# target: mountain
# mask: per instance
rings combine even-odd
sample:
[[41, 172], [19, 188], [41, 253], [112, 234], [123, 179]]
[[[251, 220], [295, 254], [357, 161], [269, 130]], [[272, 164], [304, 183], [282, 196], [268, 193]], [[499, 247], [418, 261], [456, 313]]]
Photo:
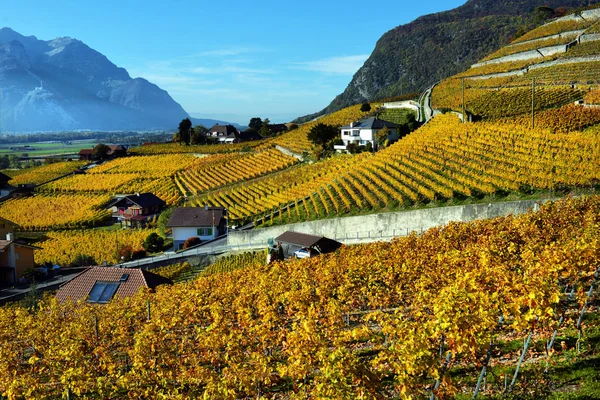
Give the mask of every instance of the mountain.
[[221, 120], [202, 118], [197, 118], [193, 117], [189, 119], [191, 120], [193, 125], [202, 125], [206, 127], [206, 128], [210, 128], [217, 124], [222, 125], [231, 125], [235, 127], [240, 130], [244, 130], [247, 129], [247, 126], [241, 125], [237, 123], [229, 122]]
[[529, 30], [546, 19], [564, 13], [559, 7], [585, 7], [591, 2], [587, 0], [469, 0], [464, 5], [449, 11], [423, 16], [408, 24], [399, 26], [387, 32], [379, 39], [373, 52], [364, 64], [356, 73], [344, 92], [336, 97], [329, 106], [317, 113], [299, 118], [296, 122], [304, 122], [321, 115], [330, 113], [354, 104], [423, 90], [438, 81], [465, 70], [480, 59], [508, 43], [511, 39]]
[[125, 69], [117, 67], [105, 56], [78, 40], [66, 37], [47, 41], [39, 40], [34, 36], [24, 36], [8, 28], [1, 28], [0, 33], [0, 87], [2, 91], [0, 116], [3, 131], [19, 132], [72, 130], [79, 129], [106, 130], [136, 130], [174, 128], [180, 120], [189, 116], [178, 103], [174, 101], [166, 91], [142, 78], [132, 78]]

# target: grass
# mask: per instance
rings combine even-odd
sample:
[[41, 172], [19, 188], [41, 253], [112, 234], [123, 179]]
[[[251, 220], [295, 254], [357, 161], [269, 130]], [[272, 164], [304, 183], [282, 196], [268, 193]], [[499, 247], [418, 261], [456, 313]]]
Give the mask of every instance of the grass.
[[[67, 144], [60, 142], [13, 143], [0, 145], [0, 156], [5, 155], [12, 155], [21, 156], [26, 153], [29, 157], [36, 156], [61, 155], [74, 154], [78, 153], [81, 149], [90, 149], [98, 142], [94, 141], [89, 141], [78, 141], [70, 142], [73, 144]], [[25, 146], [30, 146], [29, 148], [25, 148]], [[11, 150], [10, 148], [14, 148], [16, 150]]]

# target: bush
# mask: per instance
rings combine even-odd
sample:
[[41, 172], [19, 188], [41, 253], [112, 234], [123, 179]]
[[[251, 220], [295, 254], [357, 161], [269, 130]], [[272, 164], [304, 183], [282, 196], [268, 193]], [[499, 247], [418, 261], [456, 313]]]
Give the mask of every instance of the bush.
[[361, 107], [360, 111], [364, 112], [368, 112], [371, 111], [371, 107], [369, 103], [363, 103]]
[[190, 238], [189, 238], [184, 242], [183, 249], [186, 249], [200, 244], [201, 243], [201, 239], [198, 237], [192, 237]]
[[153, 232], [147, 236], [143, 244], [143, 248], [150, 253], [156, 253], [162, 251], [164, 244], [164, 239], [156, 233]]
[[131, 261], [133, 253], [133, 249], [131, 245], [126, 245], [121, 248], [117, 253], [117, 257], [120, 261], [121, 262], [126, 262]]
[[74, 267], [87, 266], [97, 265], [95, 259], [91, 256], [84, 254], [80, 254], [75, 257], [75, 258], [70, 265], [70, 266]]
[[147, 257], [147, 251], [142, 248], [140, 249], [134, 250], [131, 255], [131, 260], [138, 260]]

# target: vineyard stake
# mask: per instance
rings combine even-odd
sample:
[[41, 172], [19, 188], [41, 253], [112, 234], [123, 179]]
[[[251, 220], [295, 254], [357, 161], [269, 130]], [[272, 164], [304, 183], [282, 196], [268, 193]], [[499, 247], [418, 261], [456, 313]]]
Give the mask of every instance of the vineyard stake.
[[546, 350], [548, 352], [552, 349], [554, 342], [558, 332], [558, 330], [564, 321], [566, 312], [568, 308], [568, 305], [575, 291], [575, 286], [574, 284], [570, 293], [562, 313], [561, 317], [560, 317], [558, 326], [554, 331], [550, 341], [547, 343]]
[[99, 335], [99, 328], [98, 319], [97, 315], [94, 315], [94, 324], [95, 336], [98, 337]]
[[[481, 387], [482, 381], [483, 379], [484, 391], [485, 391], [486, 382], [487, 376], [487, 366], [491, 360], [493, 349], [495, 345], [493, 340], [490, 341], [490, 346], [486, 355], [486, 358], [477, 382], [475, 390], [472, 399], [475, 400], [477, 397]], [[504, 317], [500, 315], [497, 329], [499, 329], [504, 321]]]
[[524, 359], [533, 334], [533, 330], [534, 329], [530, 330], [529, 334], [525, 341], [522, 353], [518, 362], [515, 373], [511, 382], [508, 388], [508, 391], [510, 391], [516, 382], [519, 372], [519, 371]]
[[436, 381], [432, 390], [432, 392], [429, 399], [431, 400], [435, 400], [435, 392], [439, 387], [441, 384], [441, 380], [450, 362], [450, 361], [452, 354], [451, 352], [448, 352], [446, 359], [444, 363], [440, 372], [440, 376]]
[[151, 310], [150, 301], [147, 301], [147, 321], [150, 322], [151, 318]]

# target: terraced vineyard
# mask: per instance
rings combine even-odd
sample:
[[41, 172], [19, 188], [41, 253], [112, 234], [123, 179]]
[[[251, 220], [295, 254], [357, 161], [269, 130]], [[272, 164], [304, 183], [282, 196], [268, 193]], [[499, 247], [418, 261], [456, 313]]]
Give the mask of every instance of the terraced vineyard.
[[15, 186], [21, 184], [40, 184], [57, 178], [66, 174], [70, 173], [87, 164], [85, 161], [63, 161], [20, 170], [7, 170], [1, 171], [12, 178], [10, 184]]
[[47, 262], [67, 266], [74, 262], [78, 256], [83, 255], [91, 257], [99, 265], [105, 261], [112, 265], [118, 262], [117, 250], [129, 245], [135, 250], [140, 249], [146, 237], [157, 230], [145, 229], [109, 230], [88, 230], [59, 231], [46, 233], [43, 241], [35, 243], [43, 249], [36, 251], [35, 259], [39, 265]]
[[[526, 87], [524, 88], [514, 88], [491, 91], [467, 103], [467, 110], [476, 115], [486, 118], [495, 118], [515, 116], [529, 113], [531, 109], [532, 98], [531, 97], [531, 88]], [[566, 86], [561, 87], [543, 88], [536, 89], [535, 94], [535, 110], [538, 111], [563, 105], [572, 101], [583, 98], [584, 94], [580, 89], [576, 89]]]
[[[553, 132], [567, 133], [577, 131], [581, 131], [588, 127], [600, 124], [600, 108], [592, 108], [571, 104], [561, 108], [553, 109], [540, 112], [535, 114], [535, 123], [537, 128], [548, 129]], [[511, 118], [506, 119], [505, 122], [525, 126], [531, 123], [531, 117], [523, 117]]]
[[530, 42], [522, 43], [504, 47], [485, 58], [481, 61], [488, 61], [510, 55], [542, 48], [560, 45], [565, 45], [575, 40], [577, 37], [577, 33], [564, 33], [561, 37], [538, 40]]
[[129, 150], [129, 153], [135, 155], [150, 155], [173, 154], [212, 154], [238, 152], [264, 145], [266, 143], [271, 142], [267, 138], [266, 140], [252, 141], [240, 143], [207, 145], [185, 145], [177, 143], [150, 144], [137, 147]]
[[520, 37], [513, 42], [514, 44], [536, 39], [545, 38], [545, 37], [567, 32], [579, 30], [584, 30], [590, 27], [596, 23], [596, 20], [576, 19], [578, 20], [565, 20], [549, 23], [541, 26], [531, 31]]
[[413, 111], [408, 109], [394, 108], [387, 108], [382, 111], [378, 116], [380, 119], [402, 125], [407, 123], [411, 121], [416, 121], [416, 113]]
[[[214, 191], [193, 199], [191, 203], [201, 206], [207, 204], [213, 206], [220, 206], [227, 207], [231, 219], [239, 223], [253, 218], [266, 211], [272, 210], [308, 196], [324, 183], [348, 170], [358, 160], [371, 157], [367, 152], [355, 157], [342, 155], [314, 164], [304, 164], [279, 173], [261, 178], [249, 183], [243, 183], [232, 187]], [[297, 207], [294, 212], [300, 212]]]
[[0, 216], [20, 225], [20, 229], [34, 231], [44, 231], [52, 229], [70, 229], [91, 227], [101, 224], [110, 217], [110, 212], [102, 207], [110, 201], [110, 196], [103, 194], [92, 195], [76, 194], [62, 194], [58, 195], [38, 195], [31, 197], [6, 201], [0, 205]]
[[364, 155], [350, 164], [343, 158], [339, 159], [335, 168], [322, 174], [318, 179], [296, 181], [306, 176], [304, 167], [297, 169], [299, 175], [285, 174], [252, 184], [215, 192], [196, 201], [198, 205], [224, 206], [230, 210], [232, 219], [241, 222], [258, 218], [264, 213], [271, 215], [259, 221], [264, 224], [285, 223], [345, 215], [372, 210], [394, 209], [419, 203], [524, 190], [529, 188], [550, 189], [588, 185], [600, 178], [600, 146], [593, 137], [582, 134], [553, 134], [545, 130], [529, 130], [517, 124], [489, 123], [461, 124], [454, 115], [436, 116], [429, 124], [387, 149], [372, 155]]
[[298, 159], [286, 155], [275, 149], [269, 149], [259, 153], [238, 153], [209, 157], [200, 159], [184, 171], [177, 173], [177, 181], [195, 195], [234, 183], [255, 178], [287, 168], [297, 163]]

